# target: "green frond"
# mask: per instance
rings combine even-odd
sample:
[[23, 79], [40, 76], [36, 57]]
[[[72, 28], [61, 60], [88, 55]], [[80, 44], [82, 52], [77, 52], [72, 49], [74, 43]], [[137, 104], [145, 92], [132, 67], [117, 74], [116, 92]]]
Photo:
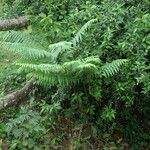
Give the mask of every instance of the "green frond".
[[69, 50], [77, 45], [77, 43], [79, 43], [82, 39], [82, 37], [85, 33], [88, 28], [93, 22], [97, 21], [97, 19], [93, 19], [89, 21], [85, 24], [83, 26], [77, 33], [73, 39], [74, 40], [69, 41], [71, 42], [64, 41], [49, 45], [49, 49], [51, 50], [51, 53], [54, 59], [56, 59], [61, 52], [65, 50]]
[[18, 31], [12, 31], [8, 32], [0, 32], [0, 48], [4, 50], [12, 51], [20, 55], [24, 58], [28, 59], [35, 58], [39, 58], [52, 57], [51, 54], [43, 49], [42, 50], [42, 46], [32, 38], [29, 34]]
[[[98, 56], [93, 56], [82, 59], [80, 59], [74, 58], [74, 60], [66, 62], [65, 63], [63, 58], [62, 64], [57, 64], [55, 60], [56, 60], [58, 56], [66, 50], [70, 50], [76, 46], [78, 42], [82, 41], [82, 37], [85, 33], [85, 32], [91, 24], [97, 20], [98, 19], [93, 19], [89, 21], [81, 28], [73, 39], [73, 40], [69, 42], [65, 41], [49, 45], [49, 47], [50, 51], [48, 51], [44, 50], [42, 46], [32, 38], [29, 34], [20, 32], [12, 31], [14, 32], [5, 32], [7, 33], [0, 32], [0, 48], [12, 51], [22, 56], [22, 63], [17, 63], [16, 65], [20, 66], [21, 69], [26, 71], [28, 73], [36, 77], [41, 84], [48, 84], [55, 85], [59, 84], [64, 85], [68, 85], [75, 84], [81, 82], [87, 82], [91, 79], [93, 79], [96, 77], [101, 77], [101, 75], [107, 77], [109, 77], [113, 75], [119, 71], [121, 66], [125, 64], [127, 61], [126, 59], [122, 59], [116, 60], [110, 63], [106, 63], [103, 67], [102, 64]], [[52, 63], [53, 61], [53, 64], [46, 64], [48, 63]]]
[[[64, 41], [49, 45], [50, 52], [47, 51], [43, 49], [42, 44], [41, 46], [40, 42], [37, 42], [35, 38], [28, 33], [20, 32], [21, 31], [16, 31], [0, 32], [0, 48], [15, 52], [16, 53], [22, 56], [23, 58], [28, 59], [36, 59], [48, 57], [49, 58], [54, 62], [60, 53], [64, 52], [64, 50], [69, 50], [78, 43], [81, 39], [82, 36], [90, 25], [95, 21], [97, 20], [95, 19], [91, 19], [93, 20], [88, 21], [79, 31], [76, 35], [74, 39], [71, 41], [70, 42]], [[75, 42], [76, 44], [74, 44]]]
[[71, 42], [63, 41], [61, 42], [60, 42], [53, 44], [49, 45], [49, 47], [51, 54], [54, 60], [55, 59], [59, 56], [58, 55], [63, 51], [61, 50], [67, 50], [72, 48], [72, 43]]
[[93, 22], [97, 21], [97, 19], [91, 19], [91, 20], [87, 22], [87, 23], [83, 25], [81, 29], [79, 30], [75, 36], [72, 41], [74, 47], [75, 45], [76, 47], [77, 43], [79, 43], [82, 39], [83, 34], [84, 35], [86, 31]]
[[[15, 65], [18, 65], [27, 72], [33, 73], [38, 79], [42, 81], [44, 80], [46, 83], [54, 85], [58, 83], [63, 85], [67, 84], [67, 85], [79, 82], [80, 81], [84, 81], [81, 79], [86, 78], [93, 76], [97, 73], [99, 66], [89, 62], [87, 63], [86, 61], [88, 58], [85, 59], [72, 61], [63, 63], [64, 64], [38, 64], [40, 65], [33, 64], [19, 63]], [[96, 60], [98, 58], [92, 58]], [[89, 59], [91, 59], [90, 57]]]
[[51, 73], [55, 74], [60, 73], [62, 68], [61, 65], [55, 64], [51, 65], [53, 64], [38, 64], [40, 65], [32, 64], [20, 63], [16, 63], [16, 65], [18, 65], [25, 69], [25, 70], [32, 71], [36, 71], [41, 72], [47, 74], [53, 74]]
[[50, 59], [51, 55], [49, 52], [48, 52], [42, 49], [39, 49], [26, 46], [21, 43], [14, 43], [6, 42], [2, 42], [0, 46], [1, 49], [11, 51], [20, 55], [24, 58], [28, 59], [35, 58], [42, 58], [49, 57]]
[[1, 31], [0, 34], [0, 41], [3, 42], [7, 42], [5, 41], [9, 42], [14, 43], [14, 42], [21, 43], [29, 38], [25, 36], [23, 38], [23, 33], [19, 31]]
[[110, 63], [107, 63], [101, 67], [102, 73], [103, 76], [108, 77], [115, 75], [114, 74], [119, 72], [121, 66], [125, 64], [128, 60], [126, 59], [117, 59], [119, 60], [115, 60]]
[[6, 42], [15, 43], [20, 43], [24, 45], [27, 45], [31, 47], [34, 46], [32, 47], [37, 47], [41, 48], [42, 47], [39, 41], [37, 43], [35, 36], [32, 36], [31, 34], [19, 31], [1, 31], [0, 34], [0, 43]]
[[121, 66], [125, 64], [128, 61], [125, 59], [119, 59], [114, 61], [110, 63], [106, 63], [105, 65], [101, 67], [101, 63], [98, 57], [87, 57], [89, 58], [82, 59], [66, 62], [62, 64], [35, 64], [19, 63], [15, 65], [18, 65], [24, 70], [27, 72], [32, 74], [39, 79], [40, 83], [55, 85], [57, 84], [66, 85], [74, 84], [80, 82], [86, 82], [88, 78], [89, 79], [94, 79], [95, 75], [99, 77], [99, 75], [101, 72], [103, 76], [108, 77], [112, 76], [119, 71]]
[[92, 57], [85, 58], [85, 62], [90, 63], [97, 65], [98, 65], [102, 62], [101, 61], [98, 56], [90, 56]]

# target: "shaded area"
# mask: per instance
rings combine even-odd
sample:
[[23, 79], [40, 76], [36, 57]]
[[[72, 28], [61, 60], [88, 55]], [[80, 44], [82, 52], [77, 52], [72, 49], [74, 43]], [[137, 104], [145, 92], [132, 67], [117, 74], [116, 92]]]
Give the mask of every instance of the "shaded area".
[[0, 110], [2, 110], [14, 104], [16, 104], [20, 101], [26, 100], [33, 87], [34, 81], [35, 83], [35, 78], [31, 78], [33, 79], [29, 80], [23, 88], [17, 91], [7, 95], [3, 98], [1, 99], [0, 104]]

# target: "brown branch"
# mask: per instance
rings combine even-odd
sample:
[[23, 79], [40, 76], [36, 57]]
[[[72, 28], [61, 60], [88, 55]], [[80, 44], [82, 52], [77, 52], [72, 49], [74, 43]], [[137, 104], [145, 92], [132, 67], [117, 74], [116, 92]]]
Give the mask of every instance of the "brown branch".
[[28, 21], [27, 16], [22, 16], [15, 19], [12, 19], [0, 20], [0, 31], [12, 29], [21, 28], [28, 26]]
[[5, 96], [4, 98], [0, 99], [0, 111], [8, 107], [18, 103], [19, 102], [23, 101], [25, 98], [26, 100], [31, 91], [33, 87], [35, 80], [35, 78], [31, 78], [33, 79], [29, 80], [23, 88], [17, 91], [12, 93]]

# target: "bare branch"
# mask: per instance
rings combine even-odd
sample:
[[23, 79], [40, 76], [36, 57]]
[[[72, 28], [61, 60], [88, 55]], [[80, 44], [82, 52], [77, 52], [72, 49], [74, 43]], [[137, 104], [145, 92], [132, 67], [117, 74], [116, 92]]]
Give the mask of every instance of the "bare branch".
[[31, 78], [33, 79], [29, 80], [23, 88], [17, 91], [12, 93], [5, 96], [4, 98], [0, 99], [0, 111], [6, 108], [18, 103], [19, 102], [23, 101], [23, 100], [27, 99], [27, 98], [31, 91], [33, 87], [35, 80], [35, 78]]
[[22, 16], [15, 19], [12, 19], [0, 20], [0, 31], [12, 29], [21, 28], [28, 26], [28, 21], [27, 16]]

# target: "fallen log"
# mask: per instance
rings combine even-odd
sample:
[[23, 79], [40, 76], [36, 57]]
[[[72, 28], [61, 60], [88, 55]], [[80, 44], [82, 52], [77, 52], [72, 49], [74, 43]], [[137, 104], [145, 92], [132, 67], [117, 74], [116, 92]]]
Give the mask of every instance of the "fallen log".
[[28, 26], [29, 20], [28, 22], [27, 16], [20, 16], [20, 17], [13, 19], [0, 20], [0, 31], [8, 30], [12, 29], [16, 29], [21, 28]]
[[25, 100], [27, 100], [27, 98], [33, 88], [33, 86], [35, 82], [35, 78], [33, 78], [27, 82], [24, 87], [17, 91], [12, 93], [5, 96], [4, 98], [0, 99], [0, 111], [15, 104], [19, 103]]

